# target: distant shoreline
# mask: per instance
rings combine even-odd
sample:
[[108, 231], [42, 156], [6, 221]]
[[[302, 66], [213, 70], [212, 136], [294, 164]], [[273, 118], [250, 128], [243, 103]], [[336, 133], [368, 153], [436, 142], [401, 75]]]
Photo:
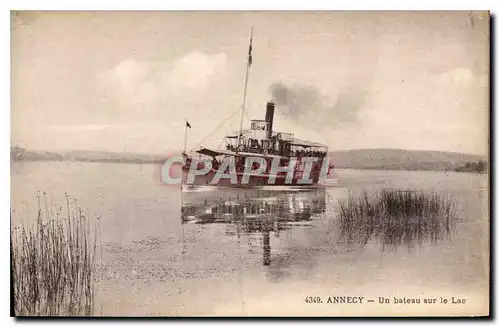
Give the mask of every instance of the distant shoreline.
[[[338, 169], [380, 170], [389, 171], [429, 171], [487, 173], [489, 167], [485, 158], [477, 155], [450, 152], [394, 149], [362, 149], [358, 150], [334, 151], [328, 153], [332, 164]], [[124, 164], [162, 164], [167, 158], [166, 156], [131, 153], [123, 153], [86, 150], [78, 150], [59, 152], [55, 152], [36, 150], [30, 150], [19, 147], [11, 147], [11, 162], [21, 161], [68, 162], [109, 163]]]
[[10, 160], [13, 162], [76, 162], [99, 163], [106, 163], [129, 164], [160, 164], [164, 162], [164, 160], [141, 161], [135, 160], [126, 160], [104, 159], [74, 159], [72, 160], [66, 159], [17, 159], [15, 160]]
[[[123, 160], [103, 159], [95, 160], [91, 159], [83, 160], [69, 160], [47, 159], [22, 159], [20, 160], [11, 160], [14, 162], [64, 162], [93, 163], [116, 164], [143, 164], [147, 165], [162, 164], [165, 160], [153, 161], [145, 161]], [[438, 169], [416, 168], [406, 168], [384, 167], [354, 167], [336, 166], [335, 169], [348, 170], [368, 170], [391, 171], [421, 171], [444, 172], [485, 174], [488, 172], [486, 171], [479, 172], [470, 170], [470, 171], [458, 169]]]

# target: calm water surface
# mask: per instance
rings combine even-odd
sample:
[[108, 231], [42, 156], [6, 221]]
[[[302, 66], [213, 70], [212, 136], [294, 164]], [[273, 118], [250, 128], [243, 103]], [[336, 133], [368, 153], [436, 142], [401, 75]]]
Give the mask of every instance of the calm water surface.
[[[179, 188], [160, 184], [160, 167], [155, 165], [110, 164], [62, 162], [17, 162], [12, 165], [12, 204], [14, 225], [36, 218], [36, 191], [46, 192], [46, 202], [49, 210], [56, 210], [65, 204], [64, 191], [77, 200], [77, 205], [87, 209], [90, 216], [100, 217], [102, 238], [102, 269], [97, 287], [97, 314], [115, 315], [326, 315], [351, 314], [355, 315], [437, 313], [445, 309], [449, 313], [478, 313], [488, 301], [489, 241], [488, 192], [486, 176], [466, 173], [357, 170], [338, 170], [339, 184], [335, 187], [307, 192], [265, 192], [206, 190], [202, 192], [181, 193]], [[356, 244], [345, 244], [339, 241], [336, 214], [338, 200], [365, 190], [370, 191], [388, 186], [397, 188], [432, 190], [457, 201], [457, 219], [451, 234], [439, 242], [386, 247], [374, 240], [363, 246]], [[344, 305], [324, 305], [305, 304], [305, 296], [361, 296], [379, 301], [377, 297], [450, 298], [466, 298], [466, 305], [439, 305], [425, 306], [384, 304]], [[244, 199], [258, 202], [255, 206], [245, 209], [245, 213], [258, 220], [267, 208], [274, 208], [266, 214], [272, 220], [265, 229], [250, 218], [244, 223], [226, 223], [223, 219], [213, 220], [214, 213], [227, 218], [231, 209], [212, 209], [230, 206]], [[276, 200], [289, 209], [276, 209]], [[207, 223], [198, 223], [200, 212]]]

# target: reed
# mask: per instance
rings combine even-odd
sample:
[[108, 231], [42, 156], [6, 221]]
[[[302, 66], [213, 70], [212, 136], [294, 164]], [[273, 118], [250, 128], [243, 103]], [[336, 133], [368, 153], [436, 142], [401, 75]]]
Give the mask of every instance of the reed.
[[340, 236], [342, 241], [349, 243], [358, 243], [365, 245], [370, 239], [377, 238], [385, 245], [393, 245], [397, 246], [403, 244], [410, 246], [415, 242], [420, 243], [427, 241], [434, 242], [449, 234], [455, 217], [456, 207], [454, 200], [448, 197], [444, 197], [435, 192], [419, 190], [382, 189], [371, 194], [364, 192], [358, 196], [349, 195], [347, 199], [339, 201], [337, 216], [337, 221], [340, 225]]
[[70, 199], [66, 193], [66, 214], [62, 208], [55, 213], [48, 210], [45, 201], [45, 210], [41, 209], [39, 194], [36, 223], [24, 223], [18, 227], [12, 228], [11, 241], [12, 278], [14, 291], [14, 305], [16, 316], [87, 316], [93, 314], [95, 289], [96, 252], [98, 229], [98, 219], [91, 220], [77, 204], [75, 199], [74, 206], [70, 204]]

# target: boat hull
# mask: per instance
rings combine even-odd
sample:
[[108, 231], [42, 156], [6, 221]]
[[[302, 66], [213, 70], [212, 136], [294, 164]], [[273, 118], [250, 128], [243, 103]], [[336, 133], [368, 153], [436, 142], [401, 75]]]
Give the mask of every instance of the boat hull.
[[274, 182], [270, 181], [268, 175], [261, 176], [255, 175], [250, 175], [248, 179], [248, 183], [242, 183], [243, 174], [239, 172], [236, 176], [236, 183], [232, 183], [229, 178], [221, 178], [219, 179], [215, 178], [216, 172], [214, 169], [204, 175], [196, 175], [193, 180], [188, 180], [189, 168], [183, 167], [183, 185], [202, 186], [207, 186], [228, 187], [239, 188], [270, 187], [285, 187], [289, 186], [294, 187], [300, 187], [309, 188], [319, 186], [332, 185], [336, 184], [336, 178], [334, 178], [332, 173], [330, 173], [326, 180], [321, 184], [318, 177], [312, 179], [312, 183], [303, 183], [300, 178], [294, 178], [290, 181], [287, 182], [286, 175], [277, 175]]

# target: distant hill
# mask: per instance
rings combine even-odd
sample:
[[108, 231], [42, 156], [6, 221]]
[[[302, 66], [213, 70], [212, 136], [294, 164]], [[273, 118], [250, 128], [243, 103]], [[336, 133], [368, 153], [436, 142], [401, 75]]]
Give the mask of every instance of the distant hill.
[[80, 150], [54, 152], [35, 150], [28, 150], [18, 147], [11, 147], [11, 160], [16, 161], [71, 161], [94, 162], [134, 163], [161, 163], [165, 161], [165, 156], [160, 156], [144, 154], [130, 153], [119, 153], [102, 151]]
[[468, 163], [477, 162], [481, 160], [487, 161], [487, 158], [481, 156], [469, 154], [450, 152], [415, 150], [388, 149], [361, 149], [357, 150], [349, 150], [329, 152], [332, 163], [339, 168], [370, 169], [403, 170], [454, 170], [460, 167], [464, 166]]
[[[356, 150], [333, 151], [329, 153], [332, 163], [338, 168], [367, 169], [398, 170], [448, 170], [467, 171], [462, 167], [470, 167], [481, 160], [487, 163], [487, 158], [476, 155], [459, 153], [435, 151], [420, 151], [396, 149], [362, 149]], [[36, 150], [27, 150], [23, 148], [15, 146], [11, 148], [11, 160], [16, 161], [72, 161], [95, 162], [134, 163], [161, 163], [165, 161], [166, 156], [131, 153], [120, 153], [100, 151], [83, 150], [52, 152]]]

